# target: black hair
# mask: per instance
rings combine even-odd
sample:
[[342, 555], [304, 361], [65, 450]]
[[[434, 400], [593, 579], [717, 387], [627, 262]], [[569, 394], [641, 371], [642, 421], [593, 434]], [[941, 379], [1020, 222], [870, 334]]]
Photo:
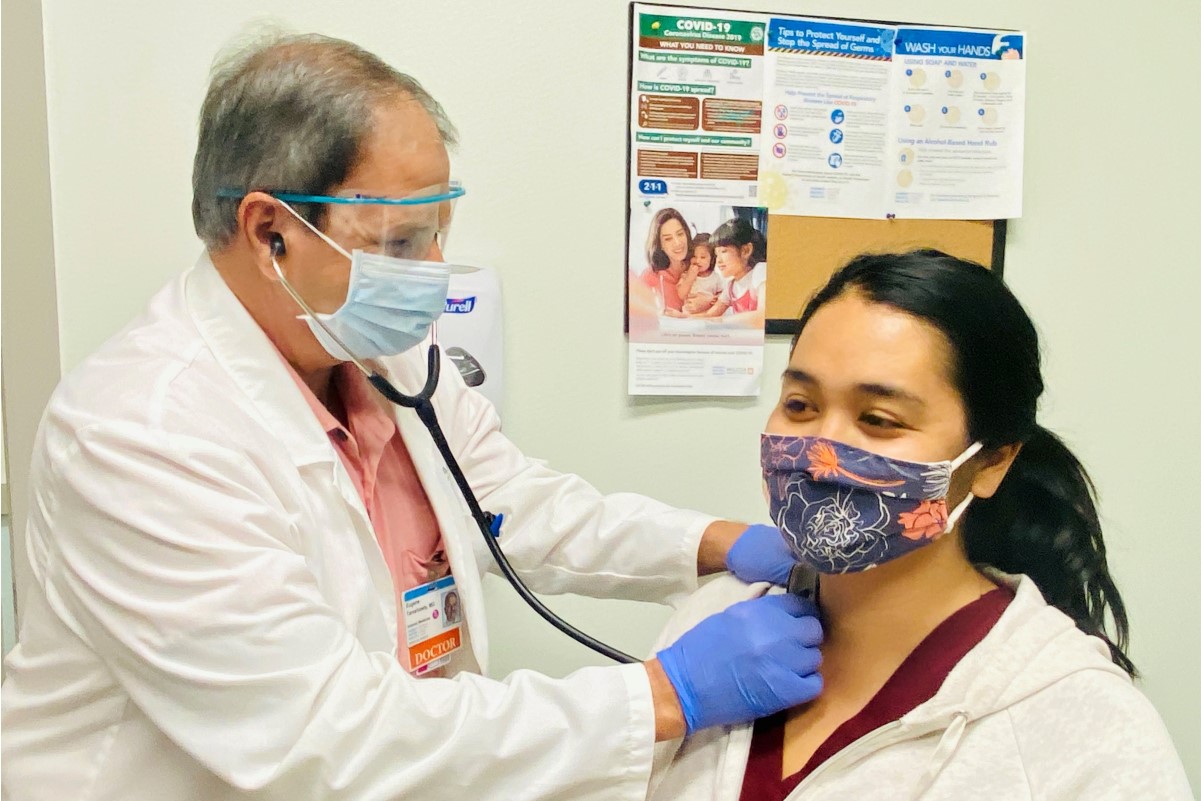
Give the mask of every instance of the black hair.
[[[1043, 390], [1038, 334], [1026, 311], [998, 275], [983, 266], [931, 249], [901, 254], [860, 255], [843, 267], [810, 299], [800, 318], [801, 331], [820, 307], [851, 292], [906, 313], [938, 329], [951, 347], [951, 377], [964, 403], [970, 439], [982, 442], [985, 449], [1021, 442], [1022, 447], [994, 496], [973, 501], [961, 521], [964, 547], [971, 562], [1032, 578], [1048, 602], [1071, 617], [1082, 631], [1107, 641], [1113, 661], [1133, 676], [1137, 671], [1126, 653], [1129, 631], [1126, 607], [1109, 571], [1095, 499], [1095, 488], [1083, 466], [1059, 438], [1036, 422], [1037, 402]], [[1107, 636], [1106, 611], [1113, 619], [1114, 638]]]
[[765, 261], [767, 257], [767, 245], [765, 236], [748, 221], [742, 218], [733, 218], [719, 225], [713, 233], [711, 240], [714, 247], [720, 246], [740, 248], [748, 244], [753, 244], [752, 253], [747, 265], [753, 267], [756, 263]]

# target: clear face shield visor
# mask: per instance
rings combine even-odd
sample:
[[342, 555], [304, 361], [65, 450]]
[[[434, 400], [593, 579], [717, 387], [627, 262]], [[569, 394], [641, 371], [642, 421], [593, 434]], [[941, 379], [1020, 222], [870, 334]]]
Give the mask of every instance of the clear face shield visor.
[[[362, 191], [346, 190], [329, 196], [282, 192], [269, 192], [273, 197], [288, 205], [312, 231], [349, 258], [356, 249], [372, 255], [418, 262], [440, 262], [447, 242], [456, 201], [465, 193], [459, 182], [451, 182], [433, 185], [401, 197], [388, 197]], [[322, 205], [322, 214], [317, 219], [321, 229], [311, 223], [307, 213], [314, 204]], [[460, 272], [452, 264], [451, 272]]]
[[[403, 196], [386, 196], [350, 189], [327, 195], [267, 191], [313, 234], [350, 263], [346, 293], [338, 308], [313, 308], [287, 278], [273, 252], [272, 264], [283, 287], [303, 311], [302, 315], [323, 347], [338, 359], [352, 361], [368, 372], [361, 360], [398, 354], [420, 341], [443, 310], [450, 274], [475, 272], [474, 266], [446, 264], [442, 255], [456, 200], [465, 193], [459, 184], [451, 182], [434, 185]], [[319, 217], [312, 214], [314, 205], [321, 207]]]

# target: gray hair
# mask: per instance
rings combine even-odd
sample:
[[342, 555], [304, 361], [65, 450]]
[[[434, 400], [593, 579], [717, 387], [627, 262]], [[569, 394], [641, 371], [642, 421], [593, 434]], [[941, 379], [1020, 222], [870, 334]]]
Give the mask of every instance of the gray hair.
[[[433, 119], [445, 145], [454, 146], [458, 137], [443, 109], [415, 79], [397, 71], [372, 54], [347, 41], [314, 34], [301, 35], [272, 33], [266, 38], [219, 55], [213, 67], [209, 88], [201, 109], [198, 142], [194, 163], [192, 212], [195, 230], [210, 251], [226, 246], [237, 231], [236, 213], [241, 197], [219, 197], [221, 191], [277, 190], [322, 195], [343, 182], [355, 165], [364, 139], [370, 133], [379, 104], [407, 97], [418, 103]], [[301, 204], [296, 210], [316, 225], [323, 206]]]

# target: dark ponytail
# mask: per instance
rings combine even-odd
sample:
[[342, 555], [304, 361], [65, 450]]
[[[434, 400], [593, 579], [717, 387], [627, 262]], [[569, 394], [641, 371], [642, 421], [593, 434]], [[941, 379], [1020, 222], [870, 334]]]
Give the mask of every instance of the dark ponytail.
[[[1125, 605], [1108, 570], [1105, 546], [1095, 503], [1095, 489], [1084, 467], [1058, 437], [1041, 426], [1035, 426], [993, 497], [974, 501], [963, 520], [963, 538], [969, 560], [1007, 572], [1025, 574], [1035, 582], [1048, 602], [1068, 614], [1082, 631], [1107, 641], [1113, 661], [1133, 676], [1137, 672], [1126, 652], [1128, 641], [1128, 621]], [[1111, 640], [1106, 631], [1106, 607], [1112, 617], [1115, 637]]]
[[[966, 555], [973, 563], [1031, 577], [1048, 602], [1072, 618], [1081, 630], [1107, 641], [1113, 661], [1133, 676], [1136, 669], [1127, 655], [1128, 623], [1125, 606], [1109, 572], [1092, 482], [1083, 467], [1061, 440], [1035, 422], [1037, 402], [1043, 390], [1037, 332], [1022, 306], [997, 275], [983, 267], [930, 249], [903, 254], [863, 255], [841, 268], [809, 302], [800, 317], [801, 329], [821, 306], [851, 291], [870, 301], [888, 305], [934, 326], [946, 337], [952, 356], [951, 375], [965, 406], [970, 437], [988, 449], [1021, 442], [1021, 450], [994, 496], [973, 501], [961, 522]], [[1112, 617], [1114, 637], [1107, 636], [1106, 612]]]

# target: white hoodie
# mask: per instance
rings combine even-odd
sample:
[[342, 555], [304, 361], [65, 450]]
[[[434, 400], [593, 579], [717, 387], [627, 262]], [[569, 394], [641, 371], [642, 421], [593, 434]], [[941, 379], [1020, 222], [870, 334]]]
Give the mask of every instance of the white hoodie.
[[[862, 737], [816, 768], [787, 798], [794, 800], [947, 799], [1037, 799], [1044, 801], [1075, 799], [1193, 799], [1181, 763], [1156, 711], [1120, 668], [1111, 663], [1106, 644], [1079, 631], [1066, 615], [1046, 603], [1030, 578], [993, 575], [1016, 589], [1016, 595], [992, 630], [953, 669], [935, 696], [899, 719]], [[754, 729], [747, 725], [706, 730], [687, 740], [659, 744], [649, 798], [659, 801], [738, 801]], [[670, 620], [658, 646], [662, 648], [704, 618], [736, 602], [764, 594], [767, 584], [748, 585], [725, 575], [699, 589]]]

